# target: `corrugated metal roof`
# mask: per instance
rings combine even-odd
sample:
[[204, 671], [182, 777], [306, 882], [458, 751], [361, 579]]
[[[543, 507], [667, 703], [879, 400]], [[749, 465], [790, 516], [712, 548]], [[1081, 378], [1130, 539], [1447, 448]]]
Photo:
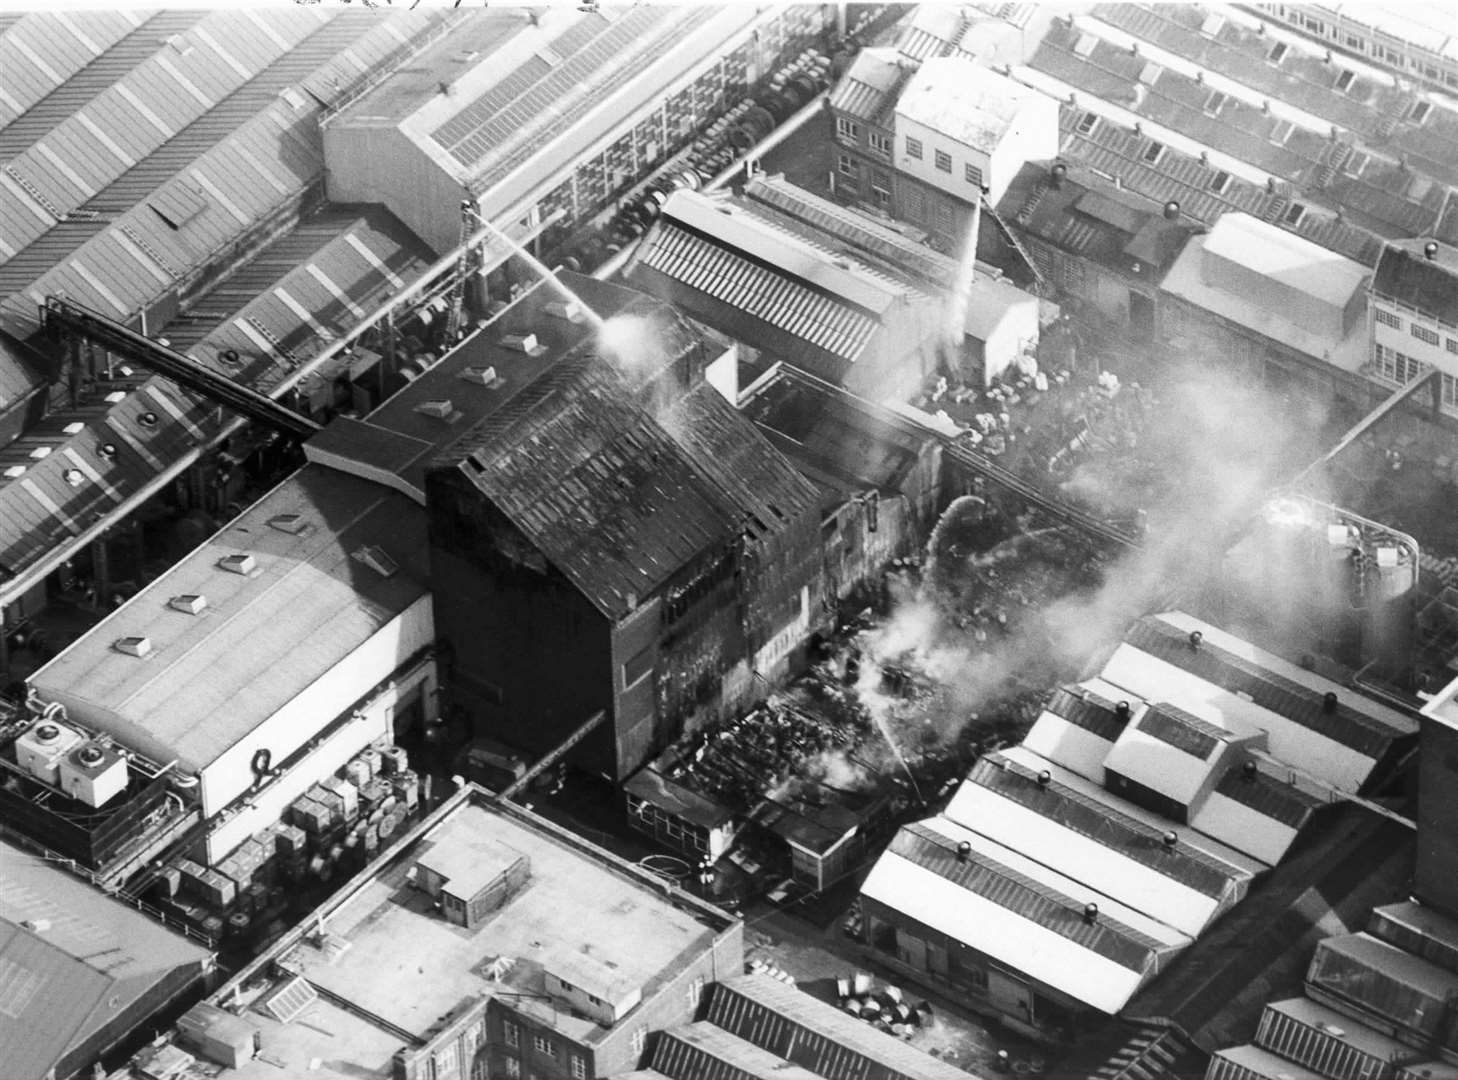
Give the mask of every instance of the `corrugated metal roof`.
[[1116, 740], [1128, 722], [1127, 717], [1121, 718], [1117, 711], [1117, 702], [1108, 700], [1086, 688], [1074, 685], [1066, 685], [1055, 690], [1045, 708], [1068, 722], [1112, 743]]
[[1169, 946], [1139, 930], [1114, 922], [1106, 912], [1089, 922], [1084, 916], [1085, 902], [1071, 898], [975, 850], [965, 860], [959, 859], [956, 841], [921, 822], [902, 827], [887, 850], [917, 866], [927, 869], [965, 890], [1013, 912], [1030, 923], [1053, 932], [1106, 959], [1139, 973], [1147, 970], [1153, 956]]
[[551, 65], [536, 55], [509, 73], [488, 93], [433, 132], [431, 137], [461, 165], [471, 168], [518, 142], [524, 135], [586, 103], [584, 91], [603, 80], [604, 74], [632, 66], [627, 57], [640, 52], [646, 41], [661, 34], [667, 27], [683, 22], [683, 13], [662, 8], [636, 7], [612, 20], [596, 13], [586, 15], [552, 41], [550, 48], [561, 60]]
[[844, 359], [854, 361], [876, 330], [874, 319], [767, 267], [676, 226], [660, 224], [644, 245], [639, 258], [644, 265]]
[[1216, 785], [1215, 791], [1263, 815], [1295, 829], [1300, 829], [1308, 822], [1315, 811], [1326, 804], [1323, 800], [1262, 771], [1249, 772], [1238, 766], [1230, 766]]
[[1248, 696], [1253, 703], [1367, 756], [1379, 759], [1400, 733], [1352, 708], [1348, 702], [1339, 701], [1334, 712], [1326, 712], [1322, 694], [1266, 669], [1207, 640], [1197, 650], [1191, 647], [1187, 632], [1149, 616], [1134, 624], [1125, 635], [1126, 643], [1228, 691]]
[[[13, 20], [0, 35], [0, 70], [5, 73], [4, 94], [0, 96], [0, 125], [6, 125], [38, 106], [119, 39], [131, 32], [147, 15], [145, 11], [104, 11], [32, 12]], [[14, 151], [0, 148], [0, 160], [7, 160]]]
[[[178, 969], [192, 966], [200, 976], [207, 952], [35, 856], [0, 841], [0, 1056], [8, 1080], [40, 1080], [65, 1052], [112, 1021], [150, 987]], [[26, 920], [45, 920], [50, 926], [42, 930], [19, 925]]]
[[1378, 261], [1372, 287], [1376, 293], [1396, 300], [1450, 326], [1458, 326], [1458, 268], [1448, 263], [1458, 260], [1428, 259], [1421, 253], [1421, 241], [1410, 244], [1386, 244]]
[[1165, 702], [1153, 704], [1141, 714], [1135, 726], [1160, 741], [1202, 761], [1206, 760], [1222, 742], [1229, 738], [1229, 733], [1180, 708]]
[[[978, 762], [959, 793], [969, 784], [982, 787], [1054, 821], [1066, 829], [1086, 837], [1189, 888], [1216, 899], [1228, 892], [1232, 882], [1249, 876], [1233, 866], [1189, 844], [1166, 845], [1163, 831], [1134, 819], [1055, 780], [1045, 786], [1038, 783], [1036, 772], [1002, 755], [995, 754]], [[969, 828], [980, 831], [979, 820], [956, 813], [957, 796], [946, 813]]]
[[952, 1065], [938, 1060], [887, 1035], [800, 990], [761, 974], [722, 979], [710, 988], [706, 1022], [828, 1080], [965, 1080], [966, 1073]]
[[[569, 577], [598, 608], [616, 619], [682, 567], [734, 542], [753, 521], [757, 529], [772, 534], [815, 502], [813, 489], [738, 415], [715, 408], [712, 389], [693, 394], [657, 418], [644, 406], [643, 390], [603, 360], [583, 351], [561, 362], [484, 421], [437, 463], [454, 465], [522, 529], [558, 569]], [[745, 470], [731, 481], [728, 468]]]
[[728, 1033], [704, 1020], [664, 1031], [659, 1035], [650, 1058], [650, 1064], [662, 1073], [677, 1080], [822, 1080], [818, 1075]]

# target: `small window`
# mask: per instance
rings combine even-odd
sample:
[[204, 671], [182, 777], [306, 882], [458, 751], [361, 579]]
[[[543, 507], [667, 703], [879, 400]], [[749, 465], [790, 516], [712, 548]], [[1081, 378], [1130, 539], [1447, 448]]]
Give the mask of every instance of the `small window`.
[[1217, 116], [1228, 100], [1228, 96], [1223, 92], [1218, 90], [1213, 92], [1207, 100], [1204, 109], [1207, 115]]
[[1273, 63], [1279, 64], [1288, 51], [1288, 45], [1284, 42], [1277, 42], [1271, 49], [1268, 55], [1269, 60]]
[[587, 1075], [586, 1060], [582, 1055], [574, 1053], [570, 1058], [570, 1074], [573, 1080], [586, 1080]]
[[1374, 314], [1375, 322], [1398, 330], [1402, 330], [1403, 322], [1401, 316], [1393, 312], [1379, 308], [1374, 308]]
[[842, 117], [837, 117], [837, 135], [840, 137], [852, 142], [858, 141], [859, 137], [859, 126], [856, 124]]
[[1445, 345], [1446, 349], [1449, 353], [1458, 354], [1458, 338], [1448, 337], [1445, 341]]
[[1229, 188], [1231, 181], [1231, 176], [1227, 171], [1221, 170], [1216, 172], [1211, 181], [1210, 185], [1210, 189], [1217, 194], [1224, 194]]
[[857, 174], [854, 160], [851, 155], [845, 154], [838, 155], [837, 168], [839, 173], [847, 177], [855, 178]]
[[625, 662], [622, 667], [623, 685], [624, 689], [630, 688], [653, 671], [654, 663], [653, 649], [650, 644]]
[[1144, 150], [1141, 156], [1144, 162], [1151, 164], [1156, 164], [1161, 158], [1165, 148], [1163, 144], [1158, 142], [1151, 142]]
[[1422, 123], [1427, 117], [1431, 111], [1432, 106], [1430, 102], [1424, 101], [1420, 101], [1415, 104], [1410, 113], [1410, 119], [1416, 123]]
[[908, 136], [906, 139], [906, 152], [909, 157], [917, 160], [921, 160], [923, 156], [923, 147], [921, 141], [915, 138]]
[[905, 210], [907, 217], [918, 222], [925, 220], [925, 202], [923, 192], [916, 188], [903, 186]]
[[536, 1052], [550, 1058], [555, 1058], [558, 1053], [557, 1047], [553, 1041], [541, 1034], [537, 1034], [533, 1036], [533, 1047]]
[[948, 173], [952, 173], [952, 159], [950, 154], [941, 150], [935, 150], [935, 166], [937, 170]]
[[964, 164], [964, 177], [966, 182], [980, 190], [983, 186], [983, 175], [981, 169], [971, 164]]
[[1440, 344], [1441, 339], [1440, 335], [1426, 327], [1413, 323], [1410, 328], [1411, 335], [1416, 338], [1430, 345], [1436, 346]]
[[1340, 92], [1345, 92], [1352, 84], [1356, 74], [1350, 69], [1343, 69], [1338, 76], [1335, 83], [1335, 89]]
[[871, 149], [879, 153], [889, 155], [892, 151], [892, 139], [884, 134], [871, 131], [868, 135], [868, 141]]
[[1299, 224], [1303, 217], [1305, 212], [1305, 208], [1303, 204], [1293, 202], [1286, 210], [1282, 217], [1283, 222], [1290, 226], [1295, 226]]
[[520, 1026], [510, 1021], [504, 1021], [503, 1025], [504, 1041], [506, 1046], [515, 1048], [520, 1046]]
[[953, 215], [950, 207], [943, 203], [937, 203], [934, 208], [934, 227], [939, 232], [950, 235], [953, 229]]
[[520, 1060], [515, 1057], [507, 1055], [502, 1058], [503, 1068], [503, 1076], [509, 1080], [520, 1080], [522, 1073]]
[[1081, 135], [1087, 136], [1092, 134], [1098, 122], [1098, 116], [1092, 112], [1085, 112], [1080, 118], [1076, 125], [1076, 131]]

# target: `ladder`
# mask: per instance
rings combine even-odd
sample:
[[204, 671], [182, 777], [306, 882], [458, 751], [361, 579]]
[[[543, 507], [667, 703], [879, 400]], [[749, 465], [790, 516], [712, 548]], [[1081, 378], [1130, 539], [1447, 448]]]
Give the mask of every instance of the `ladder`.
[[449, 348], [458, 341], [464, 302], [465, 284], [470, 268], [470, 252], [466, 246], [471, 236], [476, 218], [474, 206], [470, 199], [465, 199], [460, 202], [461, 216], [458, 244], [461, 254], [456, 263], [449, 293], [448, 314], [444, 347]]

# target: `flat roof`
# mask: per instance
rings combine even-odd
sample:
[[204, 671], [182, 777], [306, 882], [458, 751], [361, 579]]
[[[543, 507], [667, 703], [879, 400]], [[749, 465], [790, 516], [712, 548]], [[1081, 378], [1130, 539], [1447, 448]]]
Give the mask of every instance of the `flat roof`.
[[[1268, 304], [1242, 291], [1238, 292], [1212, 285], [1206, 280], [1203, 256], [1210, 247], [1211, 234], [1191, 236], [1163, 280], [1164, 289], [1198, 307], [1348, 372], [1356, 373], [1368, 360], [1367, 338], [1361, 322], [1344, 336], [1326, 332], [1334, 325], [1329, 320], [1314, 324], [1281, 306], [1274, 296]], [[1306, 244], [1330, 259], [1342, 259], [1367, 276], [1367, 267], [1277, 227], [1266, 225], [1267, 229], [1292, 242]], [[1221, 240], [1235, 252], [1252, 250], [1237, 246], [1228, 235]], [[1235, 259], [1256, 272], [1265, 273], [1248, 259]], [[1243, 243], [1260, 244], [1265, 242], [1247, 237]], [[1222, 216], [1220, 223], [1237, 215], [1232, 213]], [[1294, 272], [1295, 259], [1287, 263], [1290, 272]], [[1329, 274], [1327, 280], [1333, 282], [1341, 275]]]
[[[297, 967], [311, 982], [401, 1029], [419, 1035], [464, 999], [499, 993], [511, 996], [515, 1008], [541, 1011], [551, 1024], [571, 1038], [594, 1044], [610, 1031], [596, 1022], [523, 996], [545, 994], [544, 965], [578, 953], [651, 996], [712, 942], [731, 921], [726, 915], [722, 925], [665, 896], [663, 885], [598, 848], [520, 809], [470, 800], [454, 808], [380, 874], [323, 917], [328, 935], [348, 942], [348, 950], [336, 955], [302, 941], [282, 958]], [[473, 931], [447, 922], [434, 911], [429, 897], [407, 885], [406, 870], [424, 854], [441, 845], [471, 845], [483, 836], [530, 859], [530, 876], [524, 887]], [[501, 978], [493, 978], [491, 966], [500, 960]]]
[[1355, 261], [1246, 213], [1232, 212], [1222, 216], [1204, 238], [1204, 249], [1335, 307], [1343, 308], [1360, 289], [1368, 276], [1367, 269]]
[[1024, 106], [1031, 101], [1044, 98], [1042, 94], [967, 58], [947, 56], [928, 58], [907, 83], [897, 101], [895, 113], [966, 145], [991, 154], [1017, 122]]
[[[67, 702], [79, 721], [103, 727], [124, 743], [165, 761], [175, 758], [185, 770], [199, 770], [218, 758], [403, 611], [429, 595], [425, 515], [405, 497], [369, 481], [307, 464], [62, 652], [29, 679], [44, 697]], [[380, 550], [398, 569], [388, 578], [358, 557], [364, 547]], [[152, 650], [141, 658], [116, 651], [114, 641], [131, 636], [148, 638]], [[172, 609], [168, 601], [182, 595], [203, 596], [207, 606], [196, 616]], [[251, 555], [257, 565], [247, 574], [231, 573], [217, 565], [222, 558]]]
[[526, 857], [521, 851], [486, 831], [457, 829], [445, 831], [422, 843], [417, 859], [418, 864], [444, 879], [445, 885], [453, 895], [469, 900], [503, 874], [510, 870]]

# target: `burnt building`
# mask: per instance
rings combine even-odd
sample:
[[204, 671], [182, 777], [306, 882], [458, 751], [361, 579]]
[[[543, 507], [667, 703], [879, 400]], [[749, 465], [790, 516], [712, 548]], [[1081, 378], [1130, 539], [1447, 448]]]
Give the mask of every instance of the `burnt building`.
[[620, 780], [686, 726], [733, 711], [760, 695], [808, 633], [819, 602], [818, 503], [815, 490], [701, 375], [707, 358], [700, 336], [662, 304], [601, 284], [593, 291], [617, 294], [617, 314], [598, 335], [577, 346], [436, 457], [425, 475], [438, 634], [453, 647], [453, 677], [459, 701], [481, 726], [527, 748], [548, 749], [600, 709], [611, 717], [610, 731], [583, 744], [582, 764]]

